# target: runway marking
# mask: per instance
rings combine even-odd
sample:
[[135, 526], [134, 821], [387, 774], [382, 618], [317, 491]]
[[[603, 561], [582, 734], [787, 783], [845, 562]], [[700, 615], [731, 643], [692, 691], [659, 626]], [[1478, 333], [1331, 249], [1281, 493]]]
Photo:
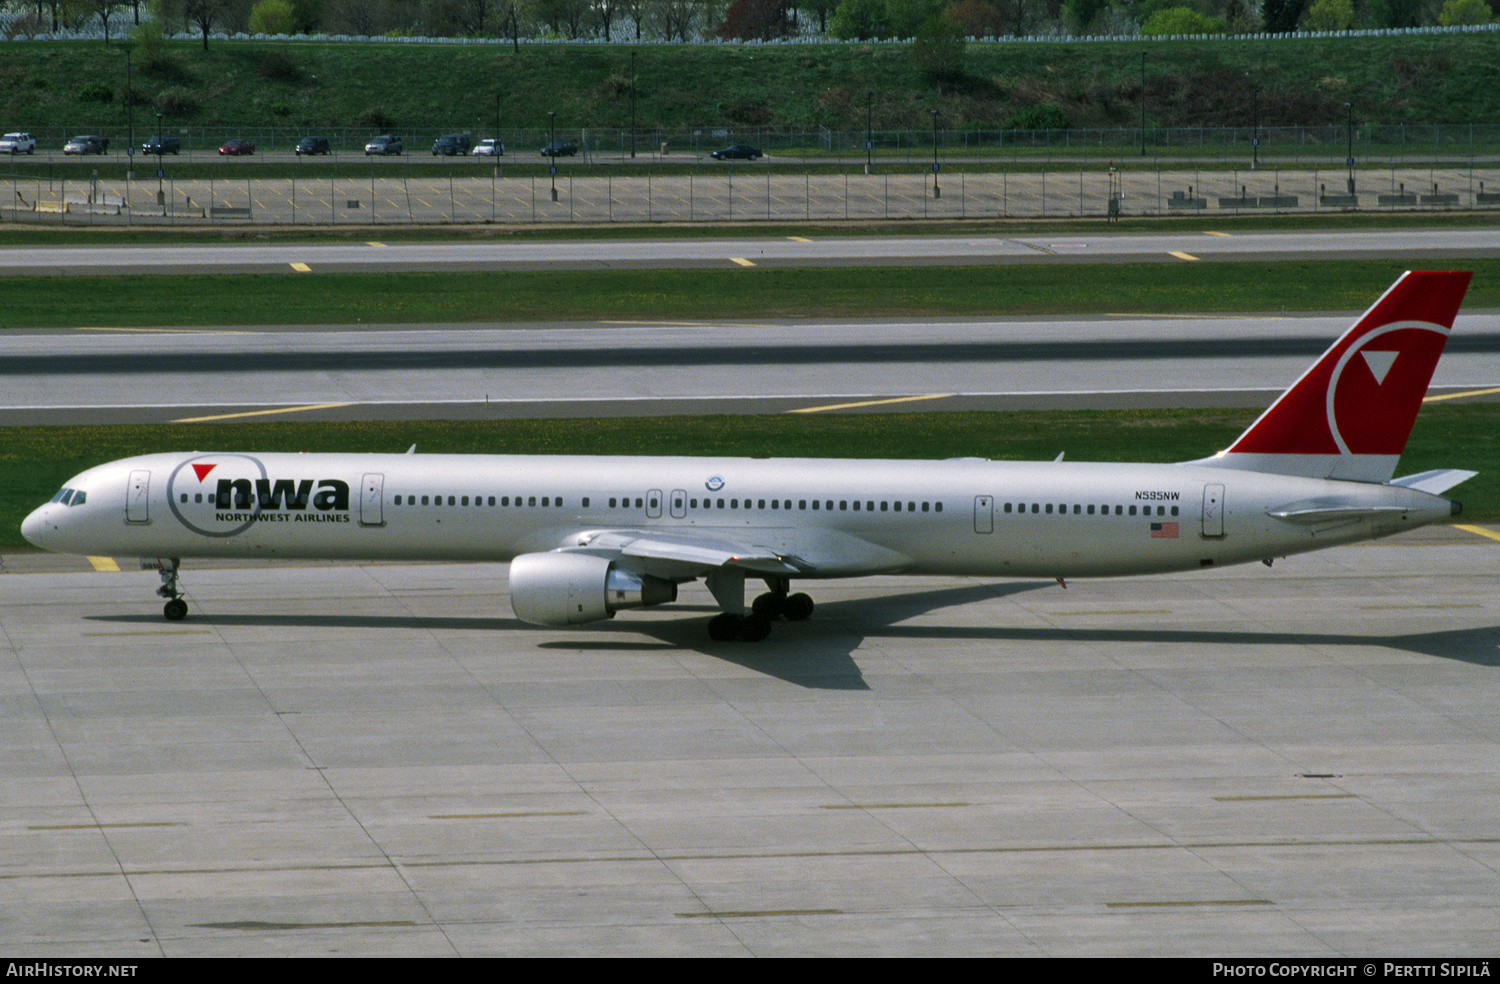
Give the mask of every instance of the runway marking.
[[347, 403], [331, 403], [327, 404], [295, 406], [272, 409], [177, 419], [170, 423], [187, 423], [206, 422], [247, 417], [281, 414], [324, 409], [345, 407], [351, 405]]
[[417, 924], [412, 920], [330, 922], [277, 922], [254, 920], [193, 924], [205, 928], [245, 930], [253, 931], [276, 930], [350, 928], [412, 927]]
[[1199, 258], [1189, 253], [1178, 251], [1170, 251], [1169, 255], [1185, 261], [1197, 261]]
[[[1400, 604], [1360, 606], [1361, 610], [1383, 610], [1432, 609], [1443, 609], [1476, 608], [1483, 607], [1478, 603], [1454, 603], [1450, 604]], [[1500, 540], [1500, 535], [1495, 538]]]
[[695, 913], [674, 913], [677, 918], [747, 918], [773, 916], [828, 915], [843, 914], [843, 910], [833, 909], [779, 909], [777, 910], [724, 910]]
[[292, 262], [290, 265], [291, 269], [297, 272], [304, 273], [310, 273], [311, 269], [308, 264], [300, 262]]
[[813, 240], [807, 237], [793, 236], [786, 237], [791, 241], [798, 242], [810, 242]]
[[1231, 233], [1216, 231], [1205, 231], [1204, 235], [1220, 237], [1228, 237], [1232, 235]]
[[101, 632], [86, 632], [81, 635], [86, 638], [103, 637], [140, 636], [180, 635], [195, 634], [212, 634], [211, 630], [205, 629], [162, 629], [158, 630]]
[[72, 824], [28, 825], [26, 829], [39, 831], [44, 830], [82, 830], [186, 826], [186, 822], [178, 821], [158, 821], [154, 822], [87, 823]]
[[1350, 799], [1357, 798], [1355, 794], [1349, 793], [1331, 793], [1329, 794], [1302, 794], [1268, 795], [1217, 796], [1212, 799], [1218, 802], [1273, 801], [1277, 800], [1340, 799]]
[[742, 267], [754, 267], [755, 263], [745, 258], [739, 257], [729, 257], [730, 261]]
[[86, 327], [75, 327], [74, 330], [85, 331], [132, 333], [145, 333], [156, 334], [160, 333], [195, 334], [261, 334], [257, 331], [198, 328], [137, 328], [115, 327]]
[[1107, 610], [1103, 611], [1052, 612], [1056, 616], [1093, 616], [1098, 615], [1105, 616], [1128, 615], [1159, 614], [1170, 614], [1171, 610]]
[[880, 405], [884, 405], [946, 398], [950, 398], [955, 394], [931, 394], [903, 397], [871, 400], [813, 407], [794, 409], [786, 412], [793, 413], [809, 413]]
[[1453, 524], [1455, 528], [1483, 537], [1495, 540], [1500, 541], [1500, 534], [1482, 527], [1466, 524]]
[[370, 241], [366, 243], [368, 246], [376, 248], [388, 248], [386, 243], [374, 241]]
[[587, 811], [577, 810], [569, 811], [543, 811], [496, 813], [432, 815], [429, 819], [446, 820], [497, 819], [541, 817], [582, 816], [589, 815]]
[[121, 569], [115, 560], [111, 557], [89, 556], [87, 558], [95, 570], [101, 572], [120, 572]]
[[896, 809], [915, 808], [948, 808], [973, 806], [967, 802], [917, 802], [915, 803], [871, 803], [837, 804], [823, 805], [821, 809], [832, 810]]
[[1500, 386], [1491, 388], [1428, 396], [1424, 397], [1423, 402], [1432, 402], [1500, 393]]
[[1230, 905], [1234, 906], [1245, 905], [1274, 905], [1270, 900], [1254, 899], [1224, 899], [1222, 900], [1147, 901], [1131, 902], [1105, 902], [1106, 908], [1161, 907], [1221, 906]]

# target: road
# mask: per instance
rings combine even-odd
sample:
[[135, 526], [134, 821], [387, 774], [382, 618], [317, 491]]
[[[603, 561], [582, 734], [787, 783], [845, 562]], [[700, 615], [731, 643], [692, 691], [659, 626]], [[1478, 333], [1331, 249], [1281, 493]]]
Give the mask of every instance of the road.
[[[490, 419], [500, 417], [609, 416], [831, 410], [852, 411], [1220, 406], [1262, 408], [1350, 324], [1349, 316], [1222, 318], [1142, 318], [1133, 316], [1093, 319], [679, 323], [271, 328], [10, 332], [0, 366], [0, 424], [141, 423], [197, 419]], [[1462, 314], [1434, 382], [1434, 395], [1477, 392], [1476, 399], [1496, 399], [1500, 384], [1500, 313]]]
[[1430, 230], [1306, 232], [1264, 232], [1229, 235], [1201, 233], [929, 236], [807, 237], [486, 242], [358, 243], [251, 243], [67, 247], [50, 245], [0, 248], [0, 275], [48, 275], [160, 273], [314, 272], [402, 270], [604, 269], [682, 267], [1002, 264], [1076, 262], [1171, 262], [1295, 259], [1397, 258], [1412, 264], [1500, 256], [1500, 238], [1492, 228]]

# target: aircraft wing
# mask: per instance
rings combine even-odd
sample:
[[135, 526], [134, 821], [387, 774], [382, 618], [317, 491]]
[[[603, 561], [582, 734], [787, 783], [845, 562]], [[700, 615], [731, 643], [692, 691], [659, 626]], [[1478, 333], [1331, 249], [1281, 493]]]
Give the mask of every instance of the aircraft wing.
[[718, 568], [737, 567], [757, 575], [833, 577], [898, 570], [911, 566], [910, 557], [838, 531], [801, 528], [767, 529], [746, 530], [701, 528], [688, 531], [603, 530], [581, 534], [570, 549], [616, 558], [645, 573], [668, 578], [698, 577]]

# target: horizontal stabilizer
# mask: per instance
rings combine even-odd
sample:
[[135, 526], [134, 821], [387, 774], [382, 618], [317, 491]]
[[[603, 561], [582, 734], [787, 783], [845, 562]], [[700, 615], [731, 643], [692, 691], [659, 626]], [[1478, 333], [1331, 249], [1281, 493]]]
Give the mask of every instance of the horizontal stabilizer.
[[1439, 495], [1459, 484], [1477, 475], [1477, 472], [1459, 469], [1436, 469], [1394, 479], [1388, 484], [1413, 489], [1435, 495]]

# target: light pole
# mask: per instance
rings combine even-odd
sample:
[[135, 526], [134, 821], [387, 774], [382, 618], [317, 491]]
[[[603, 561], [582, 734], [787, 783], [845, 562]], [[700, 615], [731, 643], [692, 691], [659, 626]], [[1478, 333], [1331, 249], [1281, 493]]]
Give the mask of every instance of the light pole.
[[865, 172], [867, 175], [871, 173], [873, 157], [872, 124], [872, 115], [873, 95], [873, 91], [867, 91], [867, 137], [866, 141], [867, 161]]
[[549, 171], [551, 178], [551, 199], [554, 203], [559, 199], [556, 186], [557, 158], [557, 149], [555, 137], [555, 112], [549, 112]]
[[157, 162], [158, 190], [157, 202], [165, 208], [165, 201], [163, 183], [163, 171], [162, 164], [164, 160], [163, 147], [163, 114], [157, 112], [158, 129], [156, 149]]
[[1146, 156], [1146, 51], [1142, 50], [1141, 57], [1141, 155]]
[[1258, 169], [1258, 147], [1259, 143], [1258, 128], [1258, 88], [1252, 81], [1252, 169]]
[[630, 103], [631, 121], [630, 144], [630, 155], [633, 160], [636, 156], [636, 69], [635, 65], [636, 53], [633, 49], [630, 54], [631, 58], [630, 87]]
[[1355, 195], [1355, 183], [1353, 171], [1354, 164], [1353, 141], [1352, 103], [1345, 103], [1347, 114], [1348, 149], [1346, 164], [1348, 169], [1347, 190], [1350, 195]]
[[938, 110], [931, 110], [933, 125], [933, 172], [934, 176], [933, 193], [934, 200], [941, 197], [939, 182], [938, 139]]

